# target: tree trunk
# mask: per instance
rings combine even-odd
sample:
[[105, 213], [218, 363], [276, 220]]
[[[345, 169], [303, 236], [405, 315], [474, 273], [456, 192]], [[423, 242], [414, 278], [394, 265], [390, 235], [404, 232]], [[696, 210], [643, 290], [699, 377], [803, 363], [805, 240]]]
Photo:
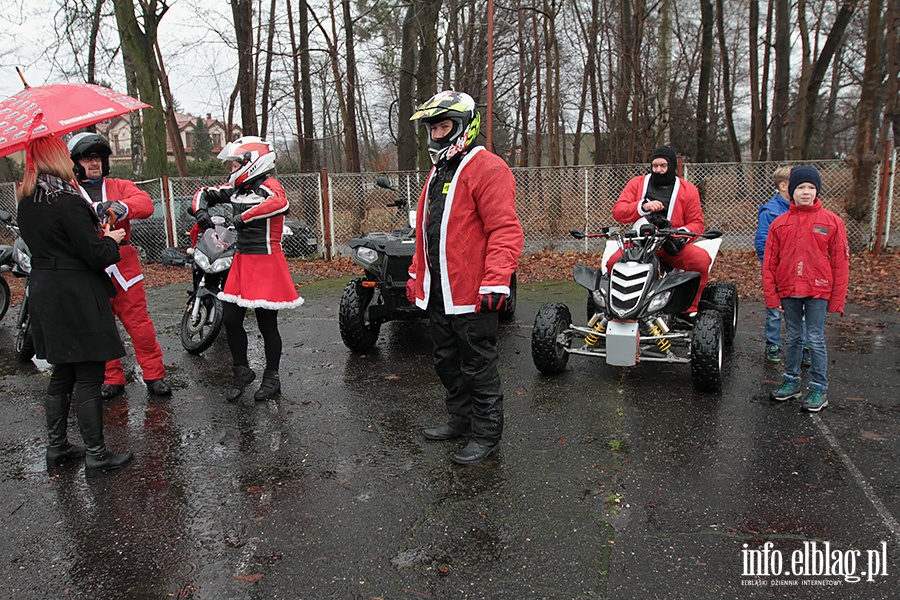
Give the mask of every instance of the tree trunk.
[[790, 32], [793, 24], [790, 20], [790, 0], [773, 0], [775, 16], [774, 55], [775, 66], [772, 123], [770, 129], [770, 160], [781, 161], [785, 159], [786, 128], [788, 127], [788, 118], [790, 98]]
[[724, 27], [724, 9], [722, 0], [716, 0], [716, 20], [718, 33], [720, 57], [722, 66], [723, 90], [724, 110], [728, 136], [731, 145], [734, 162], [741, 162], [741, 150], [734, 123], [734, 110], [733, 91], [731, 81], [731, 72], [728, 55], [729, 51], [726, 43]]
[[401, 30], [401, 47], [400, 68], [398, 88], [398, 102], [397, 149], [398, 169], [402, 171], [416, 170], [416, 123], [409, 120], [415, 110], [415, 79], [414, 75], [417, 53], [416, 20], [416, 3], [410, 3], [405, 12]]
[[344, 23], [346, 50], [345, 60], [347, 85], [346, 89], [347, 101], [347, 112], [345, 126], [345, 147], [347, 167], [350, 172], [361, 172], [361, 165], [357, 127], [356, 102], [356, 87], [357, 83], [354, 41], [353, 24], [349, 0], [342, 0], [342, 8]]
[[671, 0], [662, 0], [659, 6], [658, 49], [657, 94], [658, 128], [655, 142], [657, 146], [670, 143], [671, 135], [669, 124], [670, 116], [669, 112], [670, 100], [671, 54], [671, 47], [672, 29], [671, 16], [672, 4]]
[[159, 65], [159, 78], [160, 86], [165, 102], [165, 114], [166, 126], [174, 157], [179, 176], [186, 178], [189, 174], [186, 155], [184, 145], [181, 137], [174, 107], [174, 99], [172, 95], [164, 65], [161, 51], [157, 40], [155, 40], [154, 45]]
[[[141, 111], [133, 111], [127, 114], [129, 124], [131, 161], [132, 165], [132, 174], [135, 179], [140, 180], [144, 178], [144, 145], [141, 127]], [[126, 81], [126, 90], [127, 94], [135, 98], [139, 97], [139, 92], [137, 88], [136, 77], [131, 56], [123, 49], [123, 61], [125, 69]]]
[[758, 38], [759, 24], [759, 0], [750, 0], [749, 13], [749, 29], [748, 33], [749, 51], [749, 77], [751, 109], [750, 122], [750, 161], [761, 161], [761, 140], [764, 135], [764, 119], [760, 119], [762, 108], [760, 95], [760, 71]]
[[872, 190], [870, 186], [874, 169], [880, 159], [874, 143], [876, 130], [875, 119], [878, 87], [882, 74], [882, 0], [869, 0], [869, 9], [867, 23], [865, 64], [860, 96], [857, 108], [857, 125], [855, 150], [852, 162], [853, 172], [853, 186], [844, 203], [848, 216], [859, 222], [864, 222], [869, 217], [872, 204]]
[[309, 17], [308, 6], [305, 0], [298, 0], [298, 22], [300, 38], [300, 74], [303, 115], [303, 134], [301, 160], [301, 169], [305, 172], [318, 172], [320, 162], [318, 150], [315, 143], [314, 111], [311, 81], [311, 73], [309, 39]]
[[133, 3], [128, 0], [114, 0], [115, 13], [124, 55], [127, 51], [134, 67], [135, 79], [140, 99], [151, 107], [142, 110], [142, 130], [146, 153], [147, 177], [159, 177], [165, 174], [167, 170], [166, 137], [164, 118], [159, 88], [159, 72], [153, 48], [156, 39], [157, 25], [168, 8], [163, 4], [158, 13], [156, 0], [151, 0], [144, 4], [143, 22], [144, 30], [140, 26], [136, 17]]
[[[417, 103], [422, 103], [436, 93], [437, 69], [437, 55], [436, 50], [438, 46], [437, 25], [442, 0], [421, 0], [415, 2], [418, 7], [416, 14], [419, 34], [419, 41], [418, 63], [416, 71], [416, 81]], [[424, 128], [420, 128], [419, 139], [419, 168], [425, 170], [431, 167], [431, 163], [427, 149], [426, 133]]]
[[240, 95], [241, 127], [243, 135], [257, 136], [259, 133], [255, 103], [256, 89], [256, 83], [254, 73], [253, 4], [252, 0], [231, 0], [238, 55], [238, 73], [236, 85]]
[[267, 136], [268, 121], [270, 108], [269, 103], [273, 55], [273, 48], [276, 25], [275, 24], [276, 0], [271, 0], [268, 25], [266, 53], [264, 60], [264, 71], [262, 91], [260, 136], [265, 137]]
[[694, 156], [697, 162], [706, 162], [708, 154], [708, 115], [711, 81], [713, 69], [713, 38], [714, 12], [712, 0], [700, 0], [701, 14], [701, 48], [700, 69], [698, 82], [696, 122], [696, 148]]

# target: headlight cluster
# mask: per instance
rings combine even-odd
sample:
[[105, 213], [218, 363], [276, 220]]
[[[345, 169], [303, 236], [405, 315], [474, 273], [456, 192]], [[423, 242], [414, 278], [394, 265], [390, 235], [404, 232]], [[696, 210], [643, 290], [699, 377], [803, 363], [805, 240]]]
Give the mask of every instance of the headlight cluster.
[[594, 303], [600, 310], [604, 310], [606, 307], [606, 298], [600, 290], [594, 290], [592, 293], [592, 299]]
[[209, 273], [218, 273], [227, 270], [231, 267], [233, 256], [221, 257], [210, 263], [209, 258], [201, 251], [195, 251], [194, 256], [194, 260], [201, 269]]
[[31, 256], [20, 248], [16, 248], [16, 257], [15, 261], [25, 273], [31, 273]]
[[652, 313], [664, 307], [668, 303], [671, 296], [671, 291], [670, 290], [661, 293], [655, 296], [650, 302], [648, 307], [648, 311]]
[[378, 253], [374, 250], [370, 248], [362, 247], [358, 247], [356, 250], [356, 255], [358, 259], [365, 263], [372, 264], [376, 262], [378, 258]]

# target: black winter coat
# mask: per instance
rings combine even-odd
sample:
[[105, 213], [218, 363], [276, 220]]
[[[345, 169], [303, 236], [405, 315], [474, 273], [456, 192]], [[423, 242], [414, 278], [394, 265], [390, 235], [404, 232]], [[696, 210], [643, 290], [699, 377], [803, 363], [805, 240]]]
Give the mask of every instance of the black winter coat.
[[20, 200], [17, 218], [21, 234], [32, 253], [32, 271], [28, 285], [32, 329], [37, 357], [54, 364], [109, 360], [122, 357], [125, 353], [111, 309], [110, 298], [115, 295], [115, 289], [104, 269], [120, 259], [117, 243], [112, 238], [99, 238], [99, 222], [93, 210], [73, 186], [52, 175], [40, 174], [35, 195]]

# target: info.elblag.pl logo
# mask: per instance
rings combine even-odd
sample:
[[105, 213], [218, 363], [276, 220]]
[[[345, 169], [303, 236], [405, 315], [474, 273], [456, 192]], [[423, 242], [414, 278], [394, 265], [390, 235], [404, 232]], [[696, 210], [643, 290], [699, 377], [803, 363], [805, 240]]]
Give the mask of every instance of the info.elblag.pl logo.
[[851, 549], [843, 550], [832, 547], [830, 542], [804, 541], [802, 547], [786, 553], [776, 548], [773, 542], [767, 542], [757, 549], [751, 549], [747, 543], [743, 544], [742, 557], [742, 578], [754, 577], [758, 579], [742, 579], [742, 585], [774, 586], [779, 585], [839, 585], [844, 582], [855, 583], [863, 580], [873, 582], [878, 577], [887, 576], [887, 543], [883, 541], [880, 548], [868, 550]]

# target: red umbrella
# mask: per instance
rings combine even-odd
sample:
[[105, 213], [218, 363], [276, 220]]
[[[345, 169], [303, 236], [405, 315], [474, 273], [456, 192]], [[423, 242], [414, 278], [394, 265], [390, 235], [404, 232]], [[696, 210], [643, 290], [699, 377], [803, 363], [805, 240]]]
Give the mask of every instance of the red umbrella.
[[80, 83], [76, 84], [57, 84], [34, 87], [26, 86], [24, 90], [0, 101], [0, 158], [26, 147], [27, 140], [48, 135], [61, 135], [149, 106], [141, 101], [98, 85]]

